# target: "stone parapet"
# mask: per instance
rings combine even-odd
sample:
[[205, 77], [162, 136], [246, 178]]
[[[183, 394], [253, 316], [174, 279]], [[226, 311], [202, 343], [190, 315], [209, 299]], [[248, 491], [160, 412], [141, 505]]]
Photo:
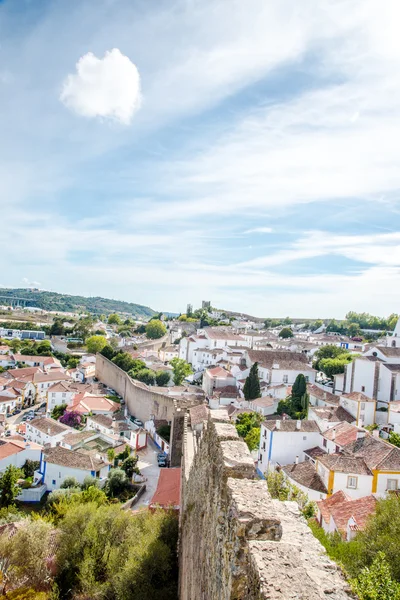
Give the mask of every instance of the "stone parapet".
[[[347, 600], [352, 597], [338, 568], [327, 556], [293, 503], [282, 503], [271, 499], [265, 481], [257, 480], [254, 463], [246, 444], [239, 438], [225, 411], [212, 411], [192, 460], [183, 463], [184, 476], [182, 482], [181, 530], [180, 539], [180, 600], [327, 600]], [[184, 445], [190, 437], [183, 435]]]

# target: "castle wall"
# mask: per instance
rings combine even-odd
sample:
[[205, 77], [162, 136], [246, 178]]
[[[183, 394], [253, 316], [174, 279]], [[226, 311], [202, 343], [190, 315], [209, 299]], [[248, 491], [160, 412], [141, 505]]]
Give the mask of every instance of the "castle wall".
[[180, 553], [180, 600], [327, 600], [347, 600], [352, 597], [338, 567], [328, 558], [319, 542], [315, 539], [294, 503], [283, 503], [271, 499], [265, 481], [256, 480], [254, 464], [246, 444], [238, 437], [235, 427], [231, 425], [223, 411], [212, 411], [200, 440], [189, 426], [184, 433]]

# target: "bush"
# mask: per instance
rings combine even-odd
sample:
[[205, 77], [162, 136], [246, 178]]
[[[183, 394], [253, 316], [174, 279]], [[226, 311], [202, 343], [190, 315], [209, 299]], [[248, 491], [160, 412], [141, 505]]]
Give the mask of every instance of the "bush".
[[169, 442], [170, 440], [171, 426], [169, 425], [161, 425], [157, 430], [157, 434], [161, 437], [166, 441]]
[[106, 489], [106, 493], [109, 498], [116, 498], [126, 491], [129, 485], [129, 481], [124, 470], [117, 468], [110, 470], [108, 477], [105, 488]]
[[68, 489], [70, 488], [79, 489], [80, 485], [76, 478], [74, 477], [66, 477], [63, 482], [60, 486], [60, 489]]
[[39, 469], [40, 465], [40, 461], [34, 461], [27, 459], [22, 467], [22, 470], [25, 478], [33, 478], [34, 474], [35, 471]]

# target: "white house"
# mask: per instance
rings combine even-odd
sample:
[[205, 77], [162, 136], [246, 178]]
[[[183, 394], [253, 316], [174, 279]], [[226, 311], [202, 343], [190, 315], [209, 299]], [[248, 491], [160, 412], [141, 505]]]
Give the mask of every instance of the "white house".
[[172, 360], [174, 358], [178, 358], [179, 356], [179, 348], [178, 344], [175, 344], [168, 346], [159, 350], [159, 356], [162, 362], [168, 362]]
[[356, 532], [364, 529], [368, 519], [376, 510], [377, 499], [373, 495], [369, 495], [359, 498], [353, 499], [343, 491], [339, 490], [328, 498], [317, 502], [317, 520], [326, 533], [330, 533], [338, 532], [342, 537], [348, 541], [354, 538]]
[[224, 388], [228, 386], [232, 386], [236, 387], [236, 379], [230, 372], [225, 369], [221, 367], [217, 366], [218, 367], [209, 368], [205, 370], [203, 377], [202, 388], [207, 395], [211, 395], [214, 391], [220, 388]]
[[275, 413], [277, 408], [278, 403], [277, 399], [270, 396], [263, 396], [265, 397], [258, 398], [249, 402], [248, 404], [251, 409], [260, 414], [264, 416], [271, 415]]
[[38, 417], [26, 423], [26, 439], [42, 446], [49, 445], [52, 447], [59, 445], [63, 437], [74, 430], [60, 422], [50, 418], [44, 417]]
[[316, 407], [310, 405], [308, 413], [308, 418], [317, 422], [322, 432], [323, 432], [332, 427], [334, 427], [345, 421], [354, 425], [356, 424], [356, 420], [350, 413], [340, 406], [334, 406]]
[[80, 452], [67, 449], [60, 446], [56, 446], [42, 452], [41, 458], [40, 471], [43, 481], [49, 491], [59, 489], [64, 480], [68, 477], [75, 477], [79, 484], [83, 484], [85, 477], [89, 476], [94, 477], [99, 480], [100, 485], [104, 484], [108, 474], [110, 466], [102, 461], [91, 456]]
[[124, 436], [128, 438], [130, 437], [130, 432], [133, 427], [121, 416], [114, 417], [102, 414], [95, 415], [89, 415], [87, 418], [86, 427], [87, 429], [97, 431], [109, 435], [115, 435]]
[[278, 465], [286, 465], [290, 463], [295, 463], [297, 457], [301, 457], [306, 449], [319, 445], [320, 437], [320, 430], [316, 421], [304, 420], [273, 420], [269, 421], [264, 421], [261, 425], [258, 466], [257, 470], [261, 475]]
[[359, 498], [370, 494], [372, 489], [373, 479], [373, 475], [365, 461], [362, 457], [351, 455], [351, 456], [340, 453], [335, 454], [326, 454], [319, 457], [316, 462], [316, 471], [321, 478], [328, 491], [329, 496], [340, 490], [344, 490], [351, 498]]
[[78, 393], [77, 390], [70, 387], [70, 382], [66, 381], [61, 381], [53, 384], [48, 388], [47, 393], [47, 411], [50, 412], [57, 406], [65, 404], [70, 405], [75, 395]]
[[292, 385], [299, 374], [303, 374], [307, 382], [315, 382], [316, 371], [307, 363], [307, 358], [304, 354], [300, 353], [270, 350], [261, 351], [259, 350], [247, 350], [245, 354], [246, 365], [250, 367], [257, 362], [258, 366], [259, 376], [261, 380], [272, 386], [280, 384]]
[[21, 468], [27, 460], [36, 461], [40, 461], [41, 451], [41, 446], [33, 443], [27, 443], [22, 440], [17, 440], [11, 439], [9, 440], [0, 440], [0, 473], [4, 472], [9, 465], [12, 465], [16, 467]]
[[307, 495], [310, 500], [315, 501], [323, 499], [327, 496], [327, 488], [316, 471], [314, 465], [308, 461], [306, 462], [294, 463], [287, 465], [281, 467], [282, 471], [290, 483], [298, 488]]
[[376, 401], [361, 392], [354, 392], [346, 394], [342, 394], [339, 401], [342, 408], [352, 415], [359, 425], [371, 425], [375, 423]]

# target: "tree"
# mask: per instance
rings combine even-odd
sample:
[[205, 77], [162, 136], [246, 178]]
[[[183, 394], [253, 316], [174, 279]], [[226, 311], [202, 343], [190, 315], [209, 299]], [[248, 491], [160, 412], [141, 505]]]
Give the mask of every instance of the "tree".
[[307, 384], [304, 374], [299, 374], [296, 379], [292, 387], [291, 395], [288, 397], [289, 403], [289, 410], [288, 414], [294, 418], [301, 419], [306, 418], [307, 416], [309, 401], [309, 396], [307, 392]]
[[170, 381], [170, 374], [168, 371], [158, 370], [155, 375], [156, 381], [157, 386], [163, 387], [168, 385]]
[[173, 379], [175, 385], [181, 385], [185, 377], [192, 373], [192, 369], [189, 363], [188, 363], [183, 359], [175, 357], [170, 362], [170, 364], [173, 369]]
[[391, 576], [390, 568], [385, 556], [384, 552], [379, 552], [370, 567], [365, 567], [358, 576], [358, 577], [351, 581], [353, 590], [361, 600], [400, 600], [400, 584], [394, 580]]
[[34, 476], [34, 472], [39, 469], [40, 465], [40, 461], [35, 461], [28, 459], [26, 459], [26, 460], [23, 466], [22, 465], [22, 470], [25, 478], [33, 477]]
[[398, 447], [400, 447], [400, 434], [393, 432], [392, 431], [389, 435], [389, 442], [394, 445]]
[[260, 427], [256, 427], [258, 428], [252, 428], [249, 432], [244, 439], [250, 451], [256, 450], [259, 446], [260, 440]]
[[107, 344], [107, 341], [105, 337], [101, 335], [96, 335], [89, 337], [86, 341], [86, 346], [89, 353], [95, 354], [101, 352]]
[[146, 326], [146, 334], [149, 339], [158, 339], [164, 336], [165, 335], [167, 330], [164, 324], [159, 320], [155, 319], [156, 320], [151, 320]]
[[170, 440], [171, 426], [169, 425], [161, 425], [157, 430], [157, 434], [161, 437], [166, 441], [169, 442]]
[[61, 489], [65, 489], [74, 488], [76, 489], [80, 487], [80, 485], [76, 478], [72, 476], [68, 477], [66, 477], [63, 482], [60, 486]]
[[65, 331], [64, 324], [63, 326], [63, 321], [60, 319], [55, 319], [49, 331], [49, 335], [52, 336], [57, 336], [64, 335]]
[[245, 399], [249, 401], [260, 397], [261, 395], [260, 382], [258, 372], [258, 364], [256, 361], [252, 366], [249, 373], [248, 377], [246, 379], [243, 389]]
[[126, 490], [129, 483], [125, 472], [122, 469], [116, 468], [110, 471], [106, 483], [105, 487], [106, 493], [108, 497], [113, 498], [117, 497]]
[[106, 344], [100, 352], [104, 357], [110, 360], [112, 360], [115, 355], [115, 352], [113, 348], [108, 344]]
[[[0, 536], [0, 560], [2, 564], [7, 558], [8, 566], [5, 582], [3, 568], [1, 569], [3, 577], [2, 585], [9, 586], [14, 588], [26, 586], [33, 587], [36, 591], [47, 589], [51, 583], [51, 576], [48, 558], [51, 545], [52, 525], [42, 520], [38, 519], [31, 521], [27, 520], [11, 538], [7, 532]], [[31, 598], [39, 598], [40, 594], [35, 594]], [[20, 596], [21, 599], [26, 596]]]
[[333, 378], [334, 374], [339, 374], [344, 372], [345, 366], [351, 362], [353, 357], [347, 354], [337, 357], [339, 358], [329, 358], [323, 359], [319, 361], [320, 370], [324, 372], [328, 377]]
[[155, 379], [155, 372], [147, 367], [136, 372], [136, 379], [147, 385], [154, 385]]
[[323, 370], [321, 365], [321, 361], [325, 359], [336, 359], [338, 358], [342, 361], [346, 360], [347, 362], [351, 359], [351, 355], [347, 349], [336, 346], [331, 344], [319, 348], [314, 355], [313, 367], [319, 371]]
[[116, 453], [114, 449], [113, 448], [109, 448], [107, 452], [107, 457], [110, 463], [113, 463], [115, 459], [116, 455]]
[[65, 412], [67, 408], [67, 404], [62, 404], [54, 407], [53, 411], [52, 409], [51, 417], [56, 420], [58, 420]]
[[91, 487], [99, 488], [99, 480], [96, 478], [92, 476], [86, 476], [81, 486], [82, 491], [83, 490], [87, 490]]
[[7, 507], [14, 504], [15, 499], [19, 494], [21, 489], [17, 482], [21, 478], [23, 477], [23, 472], [18, 468], [10, 464], [0, 478], [0, 488], [1, 492], [0, 501], [0, 507]]
[[59, 420], [62, 423], [68, 426], [76, 429], [80, 426], [82, 421], [82, 417], [78, 412], [74, 411], [68, 411], [66, 410]]
[[285, 339], [294, 337], [294, 335], [292, 331], [289, 327], [284, 327], [279, 333], [279, 337]]
[[67, 368], [70, 369], [74, 369], [79, 365], [80, 359], [77, 357], [72, 357], [72, 356], [68, 358]]
[[121, 325], [121, 320], [118, 314], [114, 313], [113, 313], [109, 315], [108, 320], [108, 324], [111, 325]]
[[121, 466], [121, 470], [125, 471], [126, 475], [129, 479], [130, 481], [132, 478], [134, 473], [138, 470], [137, 467], [138, 457], [134, 456], [130, 456], [124, 460]]
[[[137, 362], [129, 353], [123, 352], [117, 354], [111, 361], [124, 371], [128, 372], [133, 369], [137, 370]], [[147, 366], [143, 362], [144, 367]]]
[[360, 335], [361, 331], [360, 330], [360, 326], [356, 323], [350, 323], [347, 328], [348, 334], [351, 338], [352, 337]]

